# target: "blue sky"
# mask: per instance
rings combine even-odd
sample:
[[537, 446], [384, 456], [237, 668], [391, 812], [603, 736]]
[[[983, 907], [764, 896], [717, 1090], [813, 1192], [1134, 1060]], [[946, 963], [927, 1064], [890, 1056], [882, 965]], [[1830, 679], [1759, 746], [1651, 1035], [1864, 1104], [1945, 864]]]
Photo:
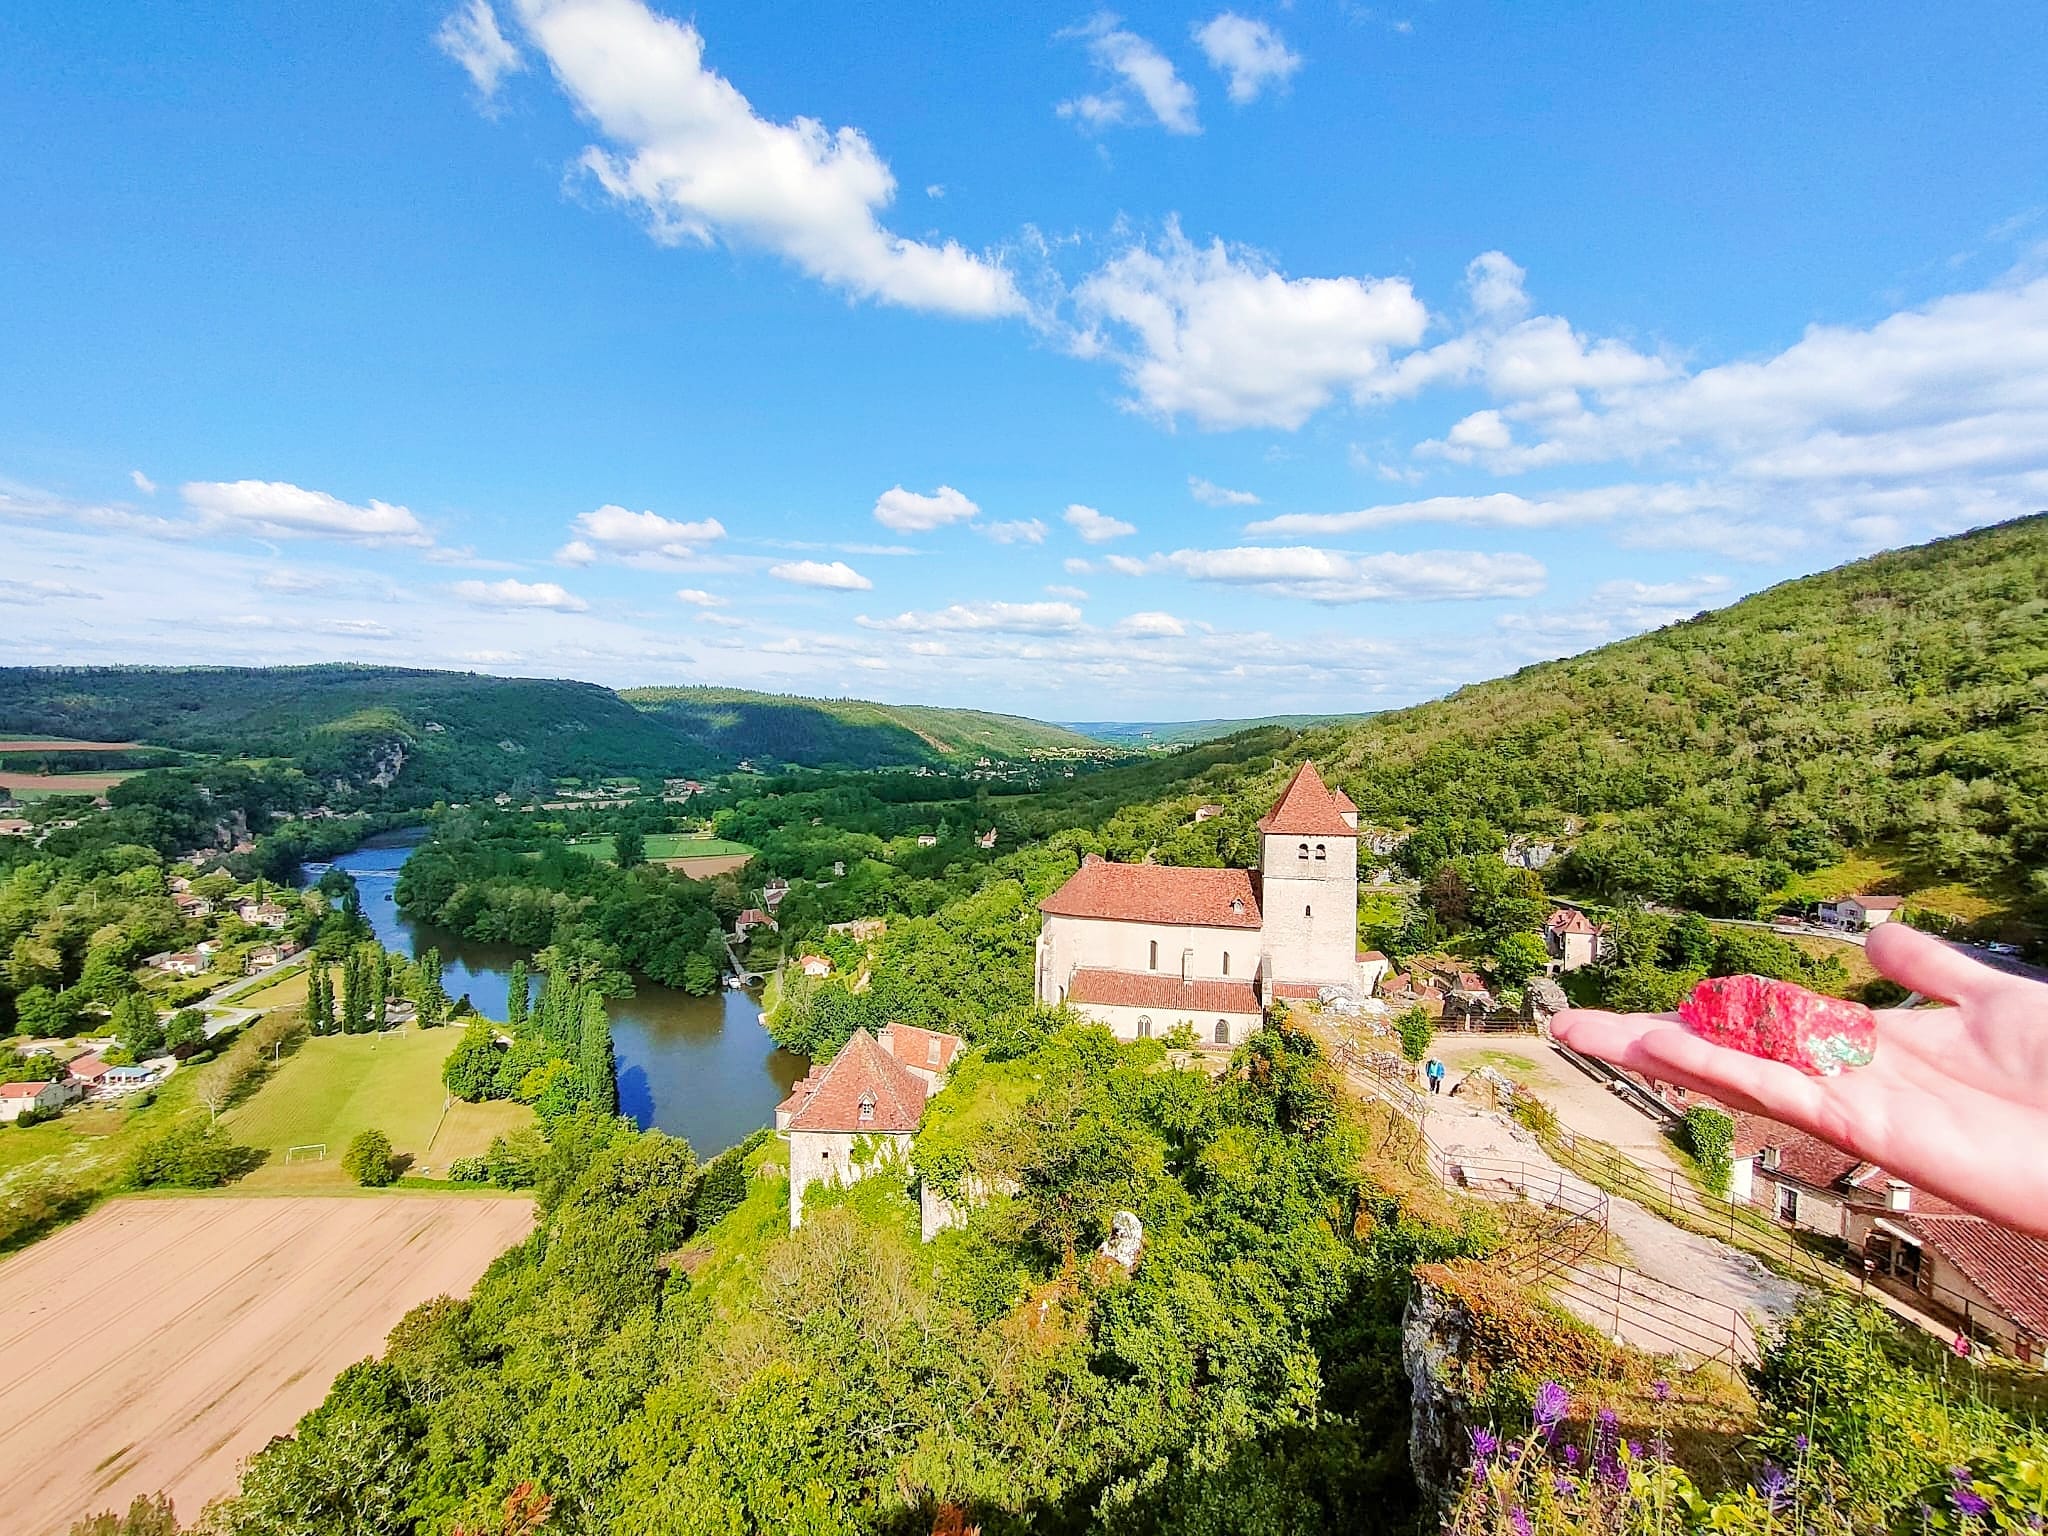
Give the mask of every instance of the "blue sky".
[[2048, 11], [2037, 5], [1288, 5], [1089, 8], [649, 6], [638, 0], [466, 0], [458, 7], [27, 4], [0, 12], [0, 661], [385, 661], [638, 683], [702, 681], [1095, 719], [1383, 708], [1648, 627], [1855, 555], [2048, 506]]

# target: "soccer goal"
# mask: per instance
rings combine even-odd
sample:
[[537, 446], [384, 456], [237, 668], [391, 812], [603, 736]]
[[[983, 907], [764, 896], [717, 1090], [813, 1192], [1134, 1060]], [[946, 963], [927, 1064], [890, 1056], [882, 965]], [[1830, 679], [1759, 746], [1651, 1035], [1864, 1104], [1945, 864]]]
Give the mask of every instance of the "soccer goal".
[[320, 1161], [326, 1158], [327, 1144], [322, 1143], [296, 1145], [288, 1148], [285, 1160], [287, 1164], [308, 1161]]

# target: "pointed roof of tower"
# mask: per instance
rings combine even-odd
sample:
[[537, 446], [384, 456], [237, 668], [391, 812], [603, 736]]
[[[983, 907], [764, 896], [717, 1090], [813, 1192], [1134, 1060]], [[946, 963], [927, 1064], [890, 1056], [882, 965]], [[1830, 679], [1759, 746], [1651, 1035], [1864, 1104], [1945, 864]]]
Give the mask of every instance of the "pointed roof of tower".
[[1348, 798], [1326, 786], [1312, 763], [1305, 760], [1294, 774], [1268, 814], [1256, 826], [1264, 834], [1356, 837], [1356, 830], [1343, 818], [1346, 812], [1356, 810]]

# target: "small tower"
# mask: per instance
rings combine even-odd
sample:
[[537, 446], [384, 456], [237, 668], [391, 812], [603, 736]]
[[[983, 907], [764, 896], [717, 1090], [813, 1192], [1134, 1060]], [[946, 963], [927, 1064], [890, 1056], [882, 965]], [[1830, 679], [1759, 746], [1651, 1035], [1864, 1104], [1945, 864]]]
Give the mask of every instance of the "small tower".
[[1269, 989], [1272, 983], [1346, 984], [1355, 977], [1357, 938], [1357, 809], [1343, 793], [1326, 787], [1312, 763], [1304, 761], [1257, 829], [1261, 835], [1264, 980]]

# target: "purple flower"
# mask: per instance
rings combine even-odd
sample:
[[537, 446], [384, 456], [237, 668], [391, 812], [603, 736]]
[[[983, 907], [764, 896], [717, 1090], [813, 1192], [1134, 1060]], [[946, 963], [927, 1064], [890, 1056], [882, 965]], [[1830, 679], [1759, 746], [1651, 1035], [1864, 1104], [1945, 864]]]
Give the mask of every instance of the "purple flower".
[[1631, 1441], [1627, 1442], [1628, 1451], [1631, 1459], [1640, 1460], [1642, 1456], [1642, 1448], [1639, 1442]]
[[1950, 1470], [1954, 1485], [1951, 1490], [1951, 1499], [1959, 1513], [1967, 1517], [1982, 1517], [1990, 1512], [1991, 1506], [1988, 1499], [1976, 1492], [1970, 1481], [1968, 1468], [1957, 1467]]
[[1806, 1453], [1810, 1445], [1809, 1437], [1802, 1433], [1795, 1437], [1795, 1447], [1802, 1456]]
[[1596, 1478], [1617, 1493], [1626, 1491], [1629, 1482], [1627, 1471], [1619, 1459], [1610, 1452], [1597, 1456], [1594, 1468]]
[[1516, 1536], [1533, 1536], [1533, 1527], [1525, 1510], [1517, 1506], [1510, 1514], [1510, 1523]]
[[1553, 1489], [1557, 1498], [1564, 1499], [1570, 1496], [1574, 1487], [1572, 1480], [1565, 1474], [1559, 1473], [1553, 1475]]
[[1772, 1463], [1765, 1463], [1761, 1469], [1757, 1481], [1757, 1488], [1772, 1510], [1780, 1508], [1789, 1489], [1791, 1480], [1785, 1469]]
[[1499, 1451], [1499, 1441], [1491, 1431], [1482, 1427], [1471, 1429], [1470, 1434], [1474, 1463], [1483, 1467]]
[[1553, 1430], [1569, 1411], [1569, 1393], [1560, 1383], [1547, 1381], [1541, 1385], [1535, 1396], [1532, 1407], [1532, 1414], [1535, 1424], [1540, 1428]]
[[1575, 1445], [1567, 1445], [1564, 1450], [1564, 1458], [1568, 1466], [1576, 1467], [1580, 1460], [1580, 1449]]
[[1595, 1436], [1596, 1443], [1610, 1442], [1618, 1436], [1618, 1419], [1615, 1411], [1611, 1408], [1601, 1408], [1596, 1415]]
[[1666, 1403], [1670, 1400], [1672, 1389], [1669, 1381], [1660, 1379], [1652, 1383], [1651, 1389], [1653, 1397], [1657, 1403], [1662, 1404]]

